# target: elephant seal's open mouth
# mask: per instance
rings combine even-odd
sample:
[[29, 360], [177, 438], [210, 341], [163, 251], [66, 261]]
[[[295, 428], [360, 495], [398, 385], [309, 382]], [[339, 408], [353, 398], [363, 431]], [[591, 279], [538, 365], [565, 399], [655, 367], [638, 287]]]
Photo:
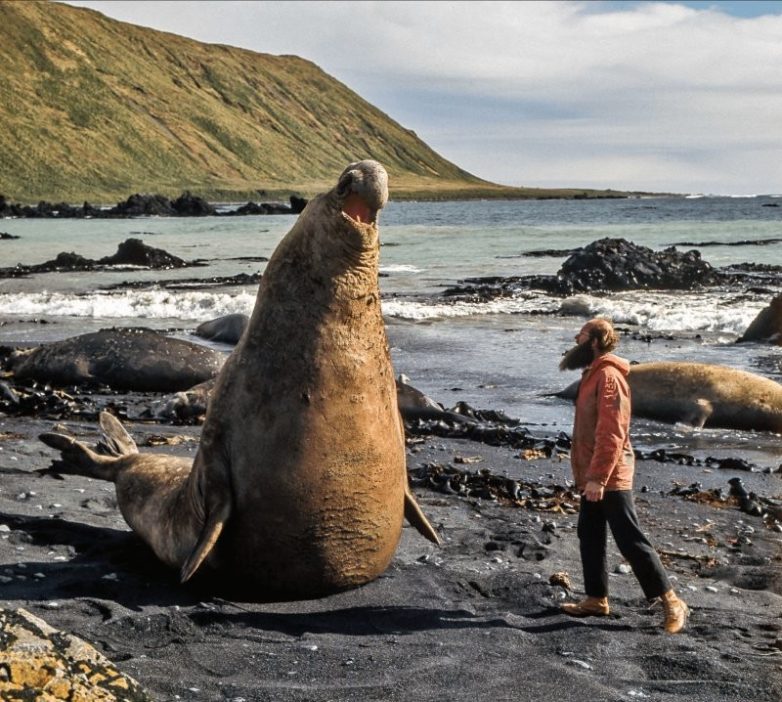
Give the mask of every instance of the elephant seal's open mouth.
[[344, 199], [342, 206], [342, 212], [355, 222], [365, 224], [374, 223], [377, 217], [377, 210], [369, 207], [363, 199], [355, 193], [352, 193]]

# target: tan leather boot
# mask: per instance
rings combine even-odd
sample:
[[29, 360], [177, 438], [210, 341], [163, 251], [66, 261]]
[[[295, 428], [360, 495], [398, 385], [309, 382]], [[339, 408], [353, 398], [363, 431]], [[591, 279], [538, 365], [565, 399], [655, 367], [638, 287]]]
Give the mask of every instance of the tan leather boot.
[[561, 605], [561, 611], [570, 616], [577, 617], [600, 616], [607, 616], [610, 611], [607, 597], [598, 598], [597, 597], [588, 596], [578, 603], [565, 603]]
[[678, 597], [672, 589], [661, 595], [665, 618], [663, 626], [666, 632], [670, 634], [674, 634], [680, 632], [686, 625], [689, 614], [689, 609], [685, 602]]

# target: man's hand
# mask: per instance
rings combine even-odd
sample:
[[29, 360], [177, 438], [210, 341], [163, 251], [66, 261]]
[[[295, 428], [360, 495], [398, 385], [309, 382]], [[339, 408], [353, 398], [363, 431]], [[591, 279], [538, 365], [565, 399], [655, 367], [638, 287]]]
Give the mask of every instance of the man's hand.
[[596, 502], [602, 500], [604, 495], [604, 486], [596, 481], [588, 481], [582, 493], [584, 497], [587, 501]]

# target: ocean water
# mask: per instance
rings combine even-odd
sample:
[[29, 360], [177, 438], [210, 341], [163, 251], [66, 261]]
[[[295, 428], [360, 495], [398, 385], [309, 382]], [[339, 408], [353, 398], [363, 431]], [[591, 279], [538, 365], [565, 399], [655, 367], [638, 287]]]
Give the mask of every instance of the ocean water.
[[[467, 277], [555, 274], [565, 256], [525, 257], [524, 252], [571, 249], [604, 237], [620, 237], [656, 250], [685, 242], [715, 267], [748, 262], [782, 266], [782, 243], [761, 243], [782, 236], [782, 197], [718, 198], [705, 197], [616, 200], [390, 203], [381, 216], [381, 287], [383, 306], [396, 372], [408, 374], [413, 384], [448, 406], [461, 399], [481, 408], [501, 409], [544, 431], [570, 429], [572, 406], [547, 395], [569, 384], [577, 375], [556, 370], [559, 358], [587, 316], [608, 315], [627, 332], [618, 353], [632, 360], [689, 360], [723, 364], [782, 380], [782, 347], [732, 343], [776, 292], [782, 291], [782, 280], [769, 279], [766, 290], [715, 290], [691, 292], [636, 291], [562, 299], [529, 289], [515, 297], [481, 304], [456, 303], [441, 296], [442, 290]], [[197, 283], [172, 289], [160, 282], [261, 272], [265, 264], [254, 259], [268, 257], [296, 219], [286, 215], [227, 218], [142, 218], [127, 220], [2, 220], [0, 229], [21, 238], [0, 241], [0, 267], [50, 261], [62, 250], [97, 259], [114, 253], [118, 244], [131, 236], [183, 258], [201, 260], [207, 265], [170, 272], [126, 268], [100, 273], [53, 273], [18, 279], [0, 279], [0, 344], [45, 342], [111, 326], [148, 326], [188, 339], [198, 323], [232, 312], [252, 312], [256, 286], [216, 287]], [[761, 464], [780, 464], [780, 436], [720, 430], [695, 430], [635, 420], [634, 436], [637, 447], [685, 448], [706, 452], [739, 449]], [[146, 283], [141, 289], [107, 289], [125, 281]], [[651, 343], [633, 338], [632, 332], [653, 337]]]

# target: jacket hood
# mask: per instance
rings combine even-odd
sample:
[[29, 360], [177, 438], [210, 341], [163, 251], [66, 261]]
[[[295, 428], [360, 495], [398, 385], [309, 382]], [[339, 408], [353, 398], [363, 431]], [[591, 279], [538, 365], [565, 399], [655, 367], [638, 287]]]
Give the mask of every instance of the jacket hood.
[[629, 375], [630, 365], [628, 361], [611, 353], [608, 353], [595, 360], [585, 371], [584, 375], [590, 374], [599, 368], [608, 365], [612, 366], [619, 370], [625, 378]]

